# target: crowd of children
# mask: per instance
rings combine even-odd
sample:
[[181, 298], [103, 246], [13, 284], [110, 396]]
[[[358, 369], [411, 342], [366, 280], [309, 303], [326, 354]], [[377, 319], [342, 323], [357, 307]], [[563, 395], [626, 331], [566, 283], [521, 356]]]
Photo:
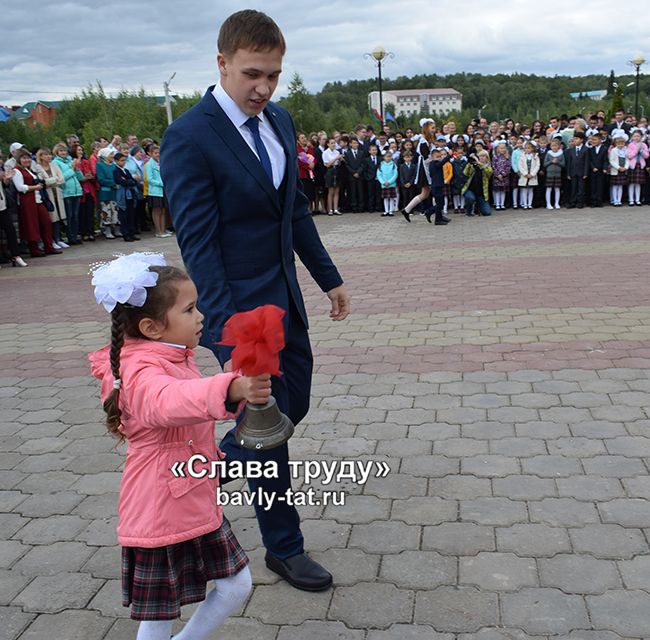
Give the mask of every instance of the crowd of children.
[[638, 119], [620, 109], [607, 123], [604, 112], [586, 115], [551, 117], [547, 124], [537, 120], [530, 126], [507, 120], [501, 123], [476, 118], [459, 132], [455, 121], [448, 121], [439, 128], [433, 118], [421, 118], [419, 133], [409, 129], [393, 132], [388, 125], [376, 134], [372, 126], [358, 125], [353, 132], [298, 134], [299, 175], [314, 212], [340, 216], [341, 212], [380, 211], [382, 216], [391, 217], [399, 210], [407, 221], [416, 207], [430, 221], [435, 212], [435, 224], [447, 224], [449, 211], [469, 215], [491, 215], [493, 210], [545, 208], [551, 210], [565, 208], [601, 207], [607, 202], [614, 206], [639, 206], [650, 201], [646, 188], [649, 170], [648, 122], [645, 117]]
[[4, 261], [20, 267], [28, 266], [22, 256], [39, 257], [60, 253], [71, 246], [95, 240], [97, 233], [110, 241], [120, 236], [126, 243], [140, 240], [140, 232], [153, 229], [156, 238], [170, 237], [171, 233], [159, 163], [160, 148], [153, 139], [144, 139], [141, 146], [136, 135], [129, 135], [124, 143], [118, 134], [110, 142], [105, 138], [95, 139], [87, 156], [76, 135], [70, 135], [65, 142], [58, 142], [52, 149], [41, 147], [30, 150], [19, 142], [11, 143], [7, 160], [0, 159], [0, 251]]

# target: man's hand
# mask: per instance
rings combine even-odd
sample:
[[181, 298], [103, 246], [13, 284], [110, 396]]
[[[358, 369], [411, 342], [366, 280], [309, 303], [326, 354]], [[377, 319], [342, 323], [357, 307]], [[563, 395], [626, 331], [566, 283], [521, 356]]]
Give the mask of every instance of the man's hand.
[[349, 315], [350, 309], [350, 297], [344, 284], [327, 292], [327, 295], [331, 302], [330, 318], [335, 321], [343, 320]]

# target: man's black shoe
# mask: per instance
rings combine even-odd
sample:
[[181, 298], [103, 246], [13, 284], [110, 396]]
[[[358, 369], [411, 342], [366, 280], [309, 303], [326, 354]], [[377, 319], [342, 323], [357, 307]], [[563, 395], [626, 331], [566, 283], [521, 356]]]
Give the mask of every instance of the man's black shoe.
[[266, 566], [272, 571], [279, 575], [296, 588], [306, 591], [314, 592], [323, 591], [329, 588], [332, 584], [332, 575], [320, 565], [307, 556], [305, 553], [299, 554], [283, 560], [276, 557], [267, 552], [265, 558]]
[[432, 215], [434, 212], [430, 210], [429, 210], [424, 213], [424, 214], [428, 223], [429, 223], [433, 222], [431, 220]]
[[441, 220], [437, 220], [435, 221], [435, 225], [447, 225], [448, 223], [449, 222], [443, 219]]
[[444, 221], [449, 222], [450, 222], [450, 218], [446, 216], [443, 215], [442, 218]]

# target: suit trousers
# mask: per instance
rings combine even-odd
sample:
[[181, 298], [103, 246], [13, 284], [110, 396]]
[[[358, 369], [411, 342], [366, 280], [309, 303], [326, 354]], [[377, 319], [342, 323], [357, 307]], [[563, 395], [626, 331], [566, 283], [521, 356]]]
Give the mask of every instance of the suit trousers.
[[568, 206], [584, 206], [585, 186], [586, 179], [585, 181], [582, 176], [572, 176], [569, 181], [569, 193]]
[[364, 188], [362, 177], [356, 178], [350, 175], [349, 180], [349, 205], [354, 212], [364, 211]]
[[367, 210], [370, 212], [383, 210], [381, 199], [380, 186], [378, 180], [374, 179], [366, 180], [368, 199]]
[[[280, 378], [272, 377], [272, 392], [280, 410], [288, 416], [296, 426], [306, 414], [309, 406], [313, 359], [307, 329], [294, 306], [290, 304], [285, 347], [280, 355], [280, 367], [283, 373]], [[276, 499], [269, 510], [265, 510], [263, 505], [254, 504], [264, 546], [274, 556], [284, 559], [304, 552], [302, 533], [300, 529], [300, 519], [295, 507]], [[288, 463], [289, 457], [288, 444], [264, 451], [245, 449], [237, 443], [234, 427], [221, 441], [220, 448], [226, 455], [226, 461], [259, 461], [263, 464], [268, 461], [276, 461], [278, 468], [278, 478], [249, 478], [248, 483], [251, 494], [261, 490], [268, 496], [284, 496], [291, 487], [291, 480]], [[230, 478], [221, 478], [221, 484], [227, 483]]]
[[595, 207], [600, 207], [603, 203], [603, 197], [605, 185], [605, 175], [601, 170], [596, 173], [591, 173], [589, 177], [590, 206]]

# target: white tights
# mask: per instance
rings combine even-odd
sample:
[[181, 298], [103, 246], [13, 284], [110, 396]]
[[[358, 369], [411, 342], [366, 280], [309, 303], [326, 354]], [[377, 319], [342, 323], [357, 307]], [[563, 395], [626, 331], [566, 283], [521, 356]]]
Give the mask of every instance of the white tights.
[[[243, 605], [252, 587], [252, 579], [248, 567], [244, 567], [240, 572], [232, 576], [214, 581], [215, 588], [209, 592], [206, 598], [199, 606], [181, 632], [173, 636], [174, 640], [205, 640], [235, 611]], [[139, 626], [137, 640], [170, 640], [173, 621], [169, 620], [161, 621], [142, 621]]]
[[495, 208], [500, 208], [505, 206], [505, 195], [506, 195], [504, 190], [493, 190], [493, 196], [494, 204]]
[[464, 195], [454, 195], [453, 197], [454, 205], [454, 209], [461, 209], [465, 207], [465, 199]]
[[610, 199], [612, 204], [621, 204], [622, 197], [623, 191], [623, 185], [615, 185], [610, 187]]
[[546, 187], [546, 203], [548, 208], [552, 208], [551, 197], [553, 191], [554, 191], [555, 201], [555, 205], [557, 209], [559, 207], [560, 197], [560, 188], [556, 187], [557, 188]]
[[533, 197], [533, 187], [524, 187], [519, 189], [521, 196], [521, 208], [528, 208], [532, 207]]
[[384, 198], [384, 207], [385, 213], [389, 213], [393, 211], [397, 211], [398, 203], [398, 198]]
[[513, 208], [518, 208], [519, 189], [518, 187], [514, 187], [512, 191], [512, 198]]
[[639, 203], [641, 198], [641, 184], [630, 184], [628, 187], [628, 199], [630, 204], [635, 203]]

